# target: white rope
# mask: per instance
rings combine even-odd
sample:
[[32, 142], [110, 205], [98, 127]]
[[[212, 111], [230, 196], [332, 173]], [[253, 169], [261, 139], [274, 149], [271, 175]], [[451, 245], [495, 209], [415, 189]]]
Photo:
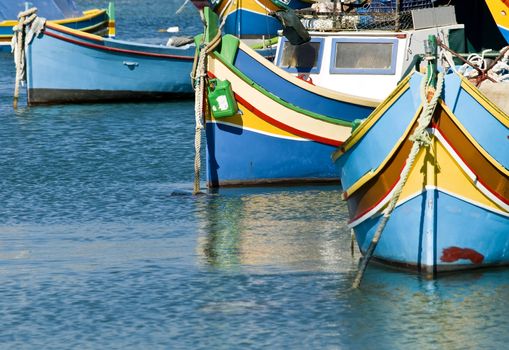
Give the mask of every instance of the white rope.
[[14, 34], [11, 43], [11, 52], [13, 53], [16, 70], [16, 75], [14, 95], [13, 104], [14, 108], [17, 108], [19, 96], [19, 86], [26, 81], [26, 61], [25, 52], [27, 47], [36, 35], [40, 33], [43, 28], [46, 20], [36, 16], [37, 8], [31, 8], [18, 14], [18, 24], [13, 27]]
[[205, 49], [203, 47], [200, 51], [197, 67], [197, 70], [195, 78], [197, 82], [195, 89], [195, 157], [194, 180], [194, 185], [193, 194], [197, 194], [200, 193], [200, 181], [201, 159], [201, 131], [203, 128], [203, 102], [205, 94], [205, 71], [207, 54]]
[[[201, 47], [198, 60], [196, 67], [196, 72], [192, 72], [191, 75], [194, 79], [193, 83], [195, 90], [195, 152], [194, 183], [193, 194], [197, 194], [201, 193], [200, 188], [201, 156], [201, 135], [204, 124], [203, 105], [205, 94], [205, 84], [207, 61], [207, 57], [209, 50], [212, 50], [220, 41], [212, 39], [205, 47]], [[220, 33], [226, 21], [226, 15], [220, 24], [218, 31]], [[203, 12], [200, 10], [200, 16], [204, 22]]]
[[431, 139], [426, 129], [430, 123], [442, 92], [444, 78], [443, 73], [438, 73], [437, 88], [429, 103], [426, 96], [426, 92], [428, 84], [424, 78], [421, 87], [421, 96], [423, 103], [423, 109], [419, 117], [417, 126], [414, 132], [408, 139], [413, 142], [412, 147], [392, 196], [387, 206], [383, 212], [382, 218], [365, 255], [362, 262], [353, 284], [353, 288], [359, 288], [364, 272], [385, 227], [397, 203], [419, 150], [423, 147], [428, 147], [431, 143]]
[[451, 52], [450, 52], [446, 50], [441, 50], [439, 55], [441, 60], [445, 60], [449, 66], [450, 69], [457, 73], [458, 73], [458, 71], [454, 62], [453, 56], [452, 56]]
[[179, 8], [176, 12], [175, 14], [178, 15], [183, 11], [185, 7], [189, 2], [191, 0], [185, 0], [185, 1]]
[[509, 80], [509, 51], [506, 46], [501, 51], [505, 50], [505, 52], [503, 56], [487, 73], [489, 77], [498, 82], [505, 82]]

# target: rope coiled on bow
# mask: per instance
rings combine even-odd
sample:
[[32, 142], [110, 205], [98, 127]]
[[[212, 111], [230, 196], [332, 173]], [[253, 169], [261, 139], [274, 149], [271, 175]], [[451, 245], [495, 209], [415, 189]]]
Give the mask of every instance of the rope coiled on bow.
[[11, 43], [11, 52], [13, 53], [16, 70], [16, 75], [14, 95], [13, 104], [14, 108], [17, 108], [19, 96], [19, 86], [26, 81], [26, 59], [25, 52], [27, 47], [36, 35], [40, 33], [44, 27], [46, 19], [37, 17], [37, 8], [34, 7], [19, 13], [18, 16], [18, 23], [13, 28], [14, 34]]

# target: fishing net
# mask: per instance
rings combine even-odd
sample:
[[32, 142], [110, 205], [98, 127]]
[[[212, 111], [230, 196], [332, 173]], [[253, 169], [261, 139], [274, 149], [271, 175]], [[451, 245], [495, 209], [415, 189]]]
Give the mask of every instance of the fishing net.
[[297, 11], [306, 29], [311, 30], [323, 31], [334, 30], [400, 30], [409, 29], [414, 27], [412, 12], [420, 9], [433, 8], [433, 0], [338, 0], [337, 2], [329, 1], [323, 1], [315, 3], [311, 8]]

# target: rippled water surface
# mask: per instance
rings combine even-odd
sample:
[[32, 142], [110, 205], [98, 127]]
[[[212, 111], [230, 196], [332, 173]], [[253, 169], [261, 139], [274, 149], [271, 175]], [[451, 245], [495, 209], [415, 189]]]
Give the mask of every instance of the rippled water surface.
[[[502, 269], [450, 275], [431, 282], [410, 274], [370, 265], [361, 290], [350, 290], [360, 253], [351, 254], [346, 208], [336, 187], [233, 189], [192, 197], [194, 119], [193, 102], [61, 106], [11, 109], [14, 75], [10, 55], [0, 55], [0, 258], [0, 348], [19, 349], [57, 348], [267, 349], [503, 349], [509, 341], [509, 271]], [[171, 18], [180, 4], [119, 0], [117, 4], [118, 37], [161, 42], [166, 38], [155, 29], [179, 24], [189, 35], [200, 31], [200, 24], [191, 6], [178, 17]], [[80, 1], [81, 8], [97, 7], [96, 1]]]

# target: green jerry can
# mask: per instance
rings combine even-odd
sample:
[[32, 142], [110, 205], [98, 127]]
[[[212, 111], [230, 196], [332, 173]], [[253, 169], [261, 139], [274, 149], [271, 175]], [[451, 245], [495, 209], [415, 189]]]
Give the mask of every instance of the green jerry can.
[[232, 91], [230, 82], [226, 80], [210, 79], [208, 87], [208, 100], [211, 111], [214, 118], [221, 118], [230, 117], [236, 114], [238, 110], [238, 107]]

